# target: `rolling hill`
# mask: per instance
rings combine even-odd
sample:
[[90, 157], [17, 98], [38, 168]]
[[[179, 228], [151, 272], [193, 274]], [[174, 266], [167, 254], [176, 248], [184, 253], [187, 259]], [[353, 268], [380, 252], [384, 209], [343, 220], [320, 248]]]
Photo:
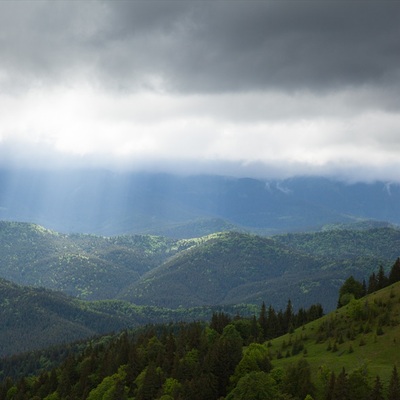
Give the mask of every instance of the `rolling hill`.
[[281, 235], [268, 238], [240, 232], [224, 232], [193, 239], [178, 240], [147, 235], [106, 237], [78, 234], [61, 234], [34, 224], [2, 221], [0, 225], [0, 277], [19, 284], [58, 290], [81, 299], [94, 300], [119, 299], [142, 305], [151, 305], [168, 308], [236, 304], [259, 304], [263, 301], [283, 307], [289, 298], [300, 307], [306, 307], [317, 302], [321, 303], [326, 311], [336, 307], [338, 289], [346, 277], [352, 273], [357, 279], [365, 278], [380, 265], [387, 269], [400, 254], [400, 230], [387, 227], [350, 231], [338, 229], [310, 234], [295, 234]]
[[162, 263], [167, 258], [191, 243], [187, 241], [178, 243], [167, 238], [148, 236], [128, 236], [108, 238], [91, 235], [67, 235], [48, 230], [38, 225], [25, 223], [2, 221], [0, 225], [0, 276], [8, 280], [24, 285], [42, 286], [50, 289], [59, 290], [71, 295], [86, 299], [94, 300], [115, 298], [120, 290], [128, 284], [140, 279], [141, 275]]
[[[22, 286], [0, 279], [0, 357], [25, 352], [41, 349], [55, 344], [66, 343], [106, 333], [118, 332], [124, 329], [153, 324], [209, 319], [214, 311], [223, 308], [204, 307], [174, 310], [157, 307], [145, 306], [137, 306], [126, 302], [113, 300], [88, 302], [80, 300], [52, 290]], [[240, 313], [245, 316], [254, 311], [255, 307], [242, 306], [224, 307], [223, 311], [232, 314]]]

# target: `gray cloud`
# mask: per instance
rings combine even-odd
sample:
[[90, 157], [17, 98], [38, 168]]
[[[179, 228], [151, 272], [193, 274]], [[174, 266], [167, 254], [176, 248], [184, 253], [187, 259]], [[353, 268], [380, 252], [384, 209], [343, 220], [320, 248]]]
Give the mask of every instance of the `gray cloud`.
[[399, 169], [400, 89], [400, 3], [381, 1], [160, 1], [20, 1], [0, 2], [0, 161], [4, 164], [35, 166], [57, 165], [61, 168], [68, 165], [214, 173], [260, 176], [289, 176], [293, 174], [328, 174], [357, 179], [393, 179]]
[[397, 2], [359, 2], [325, 1], [318, 2], [300, 1], [267, 2], [263, 1], [240, 2], [220, 1], [210, 2], [154, 1], [148, 2], [112, 1], [98, 2], [20, 2], [1, 3], [1, 21], [3, 33], [0, 42], [2, 57], [1, 66], [12, 76], [17, 71], [21, 80], [24, 75], [39, 81], [50, 79], [68, 79], [68, 75], [78, 71], [88, 78], [95, 76], [103, 82], [128, 90], [159, 84], [168, 89], [187, 93], [275, 89], [292, 91], [305, 89], [328, 90], [342, 86], [391, 86], [399, 76], [400, 56], [398, 41], [400, 34], [399, 20], [400, 6]]

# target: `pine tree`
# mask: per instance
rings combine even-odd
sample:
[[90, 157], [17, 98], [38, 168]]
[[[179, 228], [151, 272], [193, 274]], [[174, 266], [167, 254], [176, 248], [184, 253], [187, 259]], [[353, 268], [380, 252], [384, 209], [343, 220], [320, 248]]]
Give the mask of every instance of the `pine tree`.
[[336, 377], [334, 372], [332, 371], [330, 375], [328, 386], [326, 389], [326, 391], [325, 400], [332, 400], [336, 381]]
[[382, 265], [380, 265], [377, 277], [377, 288], [378, 290], [383, 288], [387, 286], [388, 282], [388, 278], [385, 275], [384, 269]]
[[258, 321], [260, 325], [262, 334], [262, 339], [265, 340], [267, 339], [267, 332], [268, 328], [267, 315], [265, 302], [263, 302], [261, 308], [259, 317]]
[[296, 365], [290, 365], [287, 370], [283, 382], [284, 392], [294, 397], [298, 397], [303, 399], [309, 394], [313, 397], [315, 390], [315, 388], [311, 380], [311, 372], [309, 363], [303, 358], [298, 361]]
[[293, 308], [291, 300], [289, 299], [283, 316], [284, 318], [284, 326], [283, 326], [285, 333], [289, 332], [290, 329], [293, 328], [294, 318]]
[[370, 400], [384, 400], [383, 391], [383, 387], [379, 376], [377, 376], [375, 380], [373, 388], [371, 393]]
[[368, 294], [372, 293], [377, 290], [377, 288], [378, 284], [376, 274], [374, 272], [370, 275], [369, 279], [368, 288]]
[[222, 334], [223, 330], [231, 321], [231, 319], [229, 315], [224, 313], [225, 312], [213, 312], [210, 324], [210, 328], [211, 328], [215, 330], [220, 334]]
[[344, 367], [341, 372], [338, 376], [336, 380], [335, 385], [332, 396], [332, 400], [350, 400], [349, 397], [349, 390], [348, 379], [347, 372], [346, 374]]
[[278, 318], [274, 308], [270, 305], [268, 309], [267, 318], [268, 323], [267, 334], [267, 339], [272, 339], [278, 336], [280, 331], [280, 328]]
[[392, 284], [400, 281], [400, 258], [397, 258], [396, 262], [394, 264], [391, 269], [389, 276], [389, 283]]
[[400, 400], [400, 386], [399, 377], [396, 366], [393, 367], [393, 368], [391, 377], [388, 390], [388, 400]]

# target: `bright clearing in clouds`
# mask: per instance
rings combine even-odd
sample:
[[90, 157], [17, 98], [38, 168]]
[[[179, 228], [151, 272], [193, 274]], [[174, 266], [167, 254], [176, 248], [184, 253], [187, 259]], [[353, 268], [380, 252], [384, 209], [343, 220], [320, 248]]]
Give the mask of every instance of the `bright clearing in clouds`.
[[242, 176], [277, 177], [305, 174], [336, 176], [352, 180], [400, 180], [400, 113], [399, 108], [400, 56], [398, 49], [400, 2], [357, 2], [346, 4], [340, 1], [304, 2], [179, 2], [73, 2], [21, 1], [0, 3], [0, 22], [3, 28], [0, 37], [0, 158], [2, 166], [37, 167], [85, 166], [137, 170], [152, 170], [172, 172], [225, 174]]

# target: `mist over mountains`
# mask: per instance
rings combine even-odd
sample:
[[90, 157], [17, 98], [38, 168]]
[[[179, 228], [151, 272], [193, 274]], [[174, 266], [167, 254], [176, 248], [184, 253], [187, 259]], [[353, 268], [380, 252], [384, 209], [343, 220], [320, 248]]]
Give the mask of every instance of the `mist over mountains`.
[[54, 171], [2, 170], [0, 174], [0, 219], [39, 223], [48, 228], [63, 232], [93, 233], [107, 236], [111, 235], [145, 233], [181, 238], [197, 237], [214, 232], [234, 229], [262, 234], [272, 234], [290, 231], [318, 230], [329, 224], [340, 224], [357, 223], [368, 220], [383, 221], [400, 225], [400, 185], [383, 182], [350, 184], [324, 178], [302, 177], [283, 180], [263, 180], [214, 176], [180, 176], [164, 174], [136, 173], [120, 173], [102, 170], [58, 170]]

